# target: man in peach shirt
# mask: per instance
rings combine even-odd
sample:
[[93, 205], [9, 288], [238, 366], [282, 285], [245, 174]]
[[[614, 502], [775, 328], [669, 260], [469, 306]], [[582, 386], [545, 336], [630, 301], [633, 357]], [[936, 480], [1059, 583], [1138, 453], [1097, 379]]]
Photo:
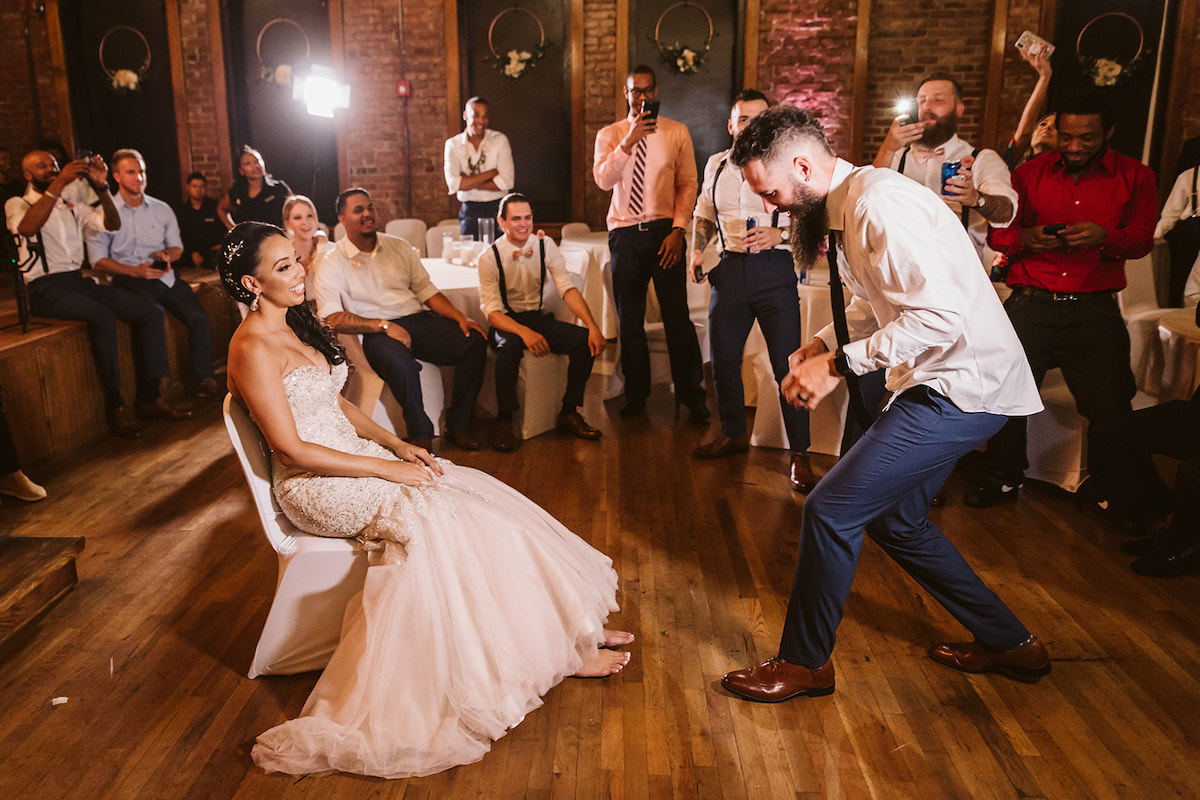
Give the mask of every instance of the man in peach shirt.
[[710, 417], [702, 384], [703, 365], [695, 330], [689, 316], [686, 293], [685, 230], [699, 190], [691, 136], [684, 124], [658, 115], [656, 78], [652, 69], [641, 64], [630, 71], [623, 91], [630, 110], [626, 118], [601, 129], [596, 139], [593, 172], [598, 187], [613, 193], [607, 218], [614, 294], [620, 323], [621, 358], [626, 382], [622, 417], [643, 414], [650, 389], [650, 359], [644, 325], [647, 286], [652, 279], [661, 309], [677, 400], [689, 409], [690, 420], [705, 425]]

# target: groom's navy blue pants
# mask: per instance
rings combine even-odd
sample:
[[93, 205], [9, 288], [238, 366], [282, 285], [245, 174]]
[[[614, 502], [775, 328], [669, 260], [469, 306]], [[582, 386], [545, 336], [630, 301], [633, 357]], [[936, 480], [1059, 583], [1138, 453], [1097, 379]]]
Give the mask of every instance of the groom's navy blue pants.
[[940, 490], [959, 458], [989, 438], [1007, 421], [1005, 416], [963, 412], [945, 397], [928, 387], [920, 386], [904, 391], [805, 498], [798, 560], [779, 653], [787, 661], [815, 669], [824, 665], [830, 658], [863, 543], [863, 529], [880, 547], [987, 647], [1010, 650], [1025, 641], [1030, 634], [1004, 603], [991, 591], [927, 517], [931, 499]]

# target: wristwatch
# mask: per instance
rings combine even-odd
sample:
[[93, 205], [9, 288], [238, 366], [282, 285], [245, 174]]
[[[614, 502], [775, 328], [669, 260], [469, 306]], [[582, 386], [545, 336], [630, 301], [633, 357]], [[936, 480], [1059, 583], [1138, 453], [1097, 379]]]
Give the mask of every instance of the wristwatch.
[[790, 229], [786, 228], [779, 228], [780, 232], [781, 242], [785, 244], [789, 242], [790, 236]]
[[389, 321], [385, 320], [381, 320], [380, 324], [378, 326], [378, 332], [387, 333], [391, 325]]
[[847, 356], [842, 348], [838, 346], [833, 359], [833, 365], [837, 373], [845, 378], [855, 374], [851, 368]]
[[974, 206], [977, 209], [982, 209], [986, 202], [986, 197], [983, 193], [979, 193], [979, 198]]

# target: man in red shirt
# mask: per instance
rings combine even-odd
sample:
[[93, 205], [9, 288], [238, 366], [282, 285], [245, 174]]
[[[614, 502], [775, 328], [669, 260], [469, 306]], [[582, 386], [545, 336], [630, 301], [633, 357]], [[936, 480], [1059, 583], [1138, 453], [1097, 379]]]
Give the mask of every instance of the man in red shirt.
[[[1155, 176], [1149, 167], [1108, 147], [1113, 122], [1106, 102], [1098, 92], [1081, 92], [1067, 98], [1059, 107], [1058, 151], [1040, 156], [1019, 167], [1012, 176], [1019, 203], [1016, 219], [1007, 227], [993, 230], [988, 238], [993, 248], [1010, 256], [1011, 267], [1007, 281], [1014, 291], [1004, 306], [1022, 343], [1039, 388], [1048, 368], [1060, 367], [1080, 413], [1089, 421], [1089, 448], [1104, 447], [1090, 433], [1112, 418], [1128, 410], [1137, 388], [1129, 364], [1130, 341], [1115, 295], [1126, 286], [1124, 260], [1146, 255], [1152, 248], [1157, 212]], [[968, 507], [985, 507], [1017, 499], [1026, 466], [1026, 419], [1014, 417], [990, 440], [982, 462], [979, 484], [963, 498]]]

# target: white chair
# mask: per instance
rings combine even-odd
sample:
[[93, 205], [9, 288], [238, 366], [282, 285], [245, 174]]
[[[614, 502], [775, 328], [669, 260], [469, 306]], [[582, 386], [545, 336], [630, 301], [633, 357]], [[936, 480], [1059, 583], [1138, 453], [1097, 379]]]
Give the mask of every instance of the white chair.
[[560, 236], [561, 239], [572, 237], [585, 235], [591, 232], [590, 228], [586, 223], [574, 222], [563, 225]]
[[456, 240], [460, 232], [460, 226], [457, 220], [444, 221], [429, 229], [425, 232], [426, 251], [429, 258], [443, 258], [443, 234], [450, 233]]
[[266, 443], [256, 425], [242, 406], [227, 395], [224, 402], [224, 418], [229, 436], [246, 478], [267, 540], [278, 555], [278, 580], [274, 598], [248, 673], [249, 678], [275, 674], [295, 674], [323, 668], [337, 645], [347, 604], [362, 589], [367, 569], [367, 555], [351, 540], [313, 536], [296, 529], [279, 508], [272, 491], [270, 455]]
[[345, 235], [345, 228], [343, 224], [339, 222], [335, 227], [332, 239], [332, 241], [336, 242], [341, 240]]
[[426, 237], [427, 227], [423, 220], [407, 218], [388, 221], [385, 227], [385, 233], [404, 239], [417, 249], [421, 257], [426, 257], [427, 252]]
[[1166, 247], [1160, 246], [1148, 256], [1126, 262], [1125, 271], [1128, 286], [1119, 293], [1118, 299], [1130, 338], [1130, 364], [1139, 390], [1146, 391], [1155, 383], [1154, 379], [1163, 371], [1163, 363], [1158, 331], [1159, 319], [1172, 309], [1159, 307], [1155, 285], [1156, 281], [1155, 261], [1167, 258]]

